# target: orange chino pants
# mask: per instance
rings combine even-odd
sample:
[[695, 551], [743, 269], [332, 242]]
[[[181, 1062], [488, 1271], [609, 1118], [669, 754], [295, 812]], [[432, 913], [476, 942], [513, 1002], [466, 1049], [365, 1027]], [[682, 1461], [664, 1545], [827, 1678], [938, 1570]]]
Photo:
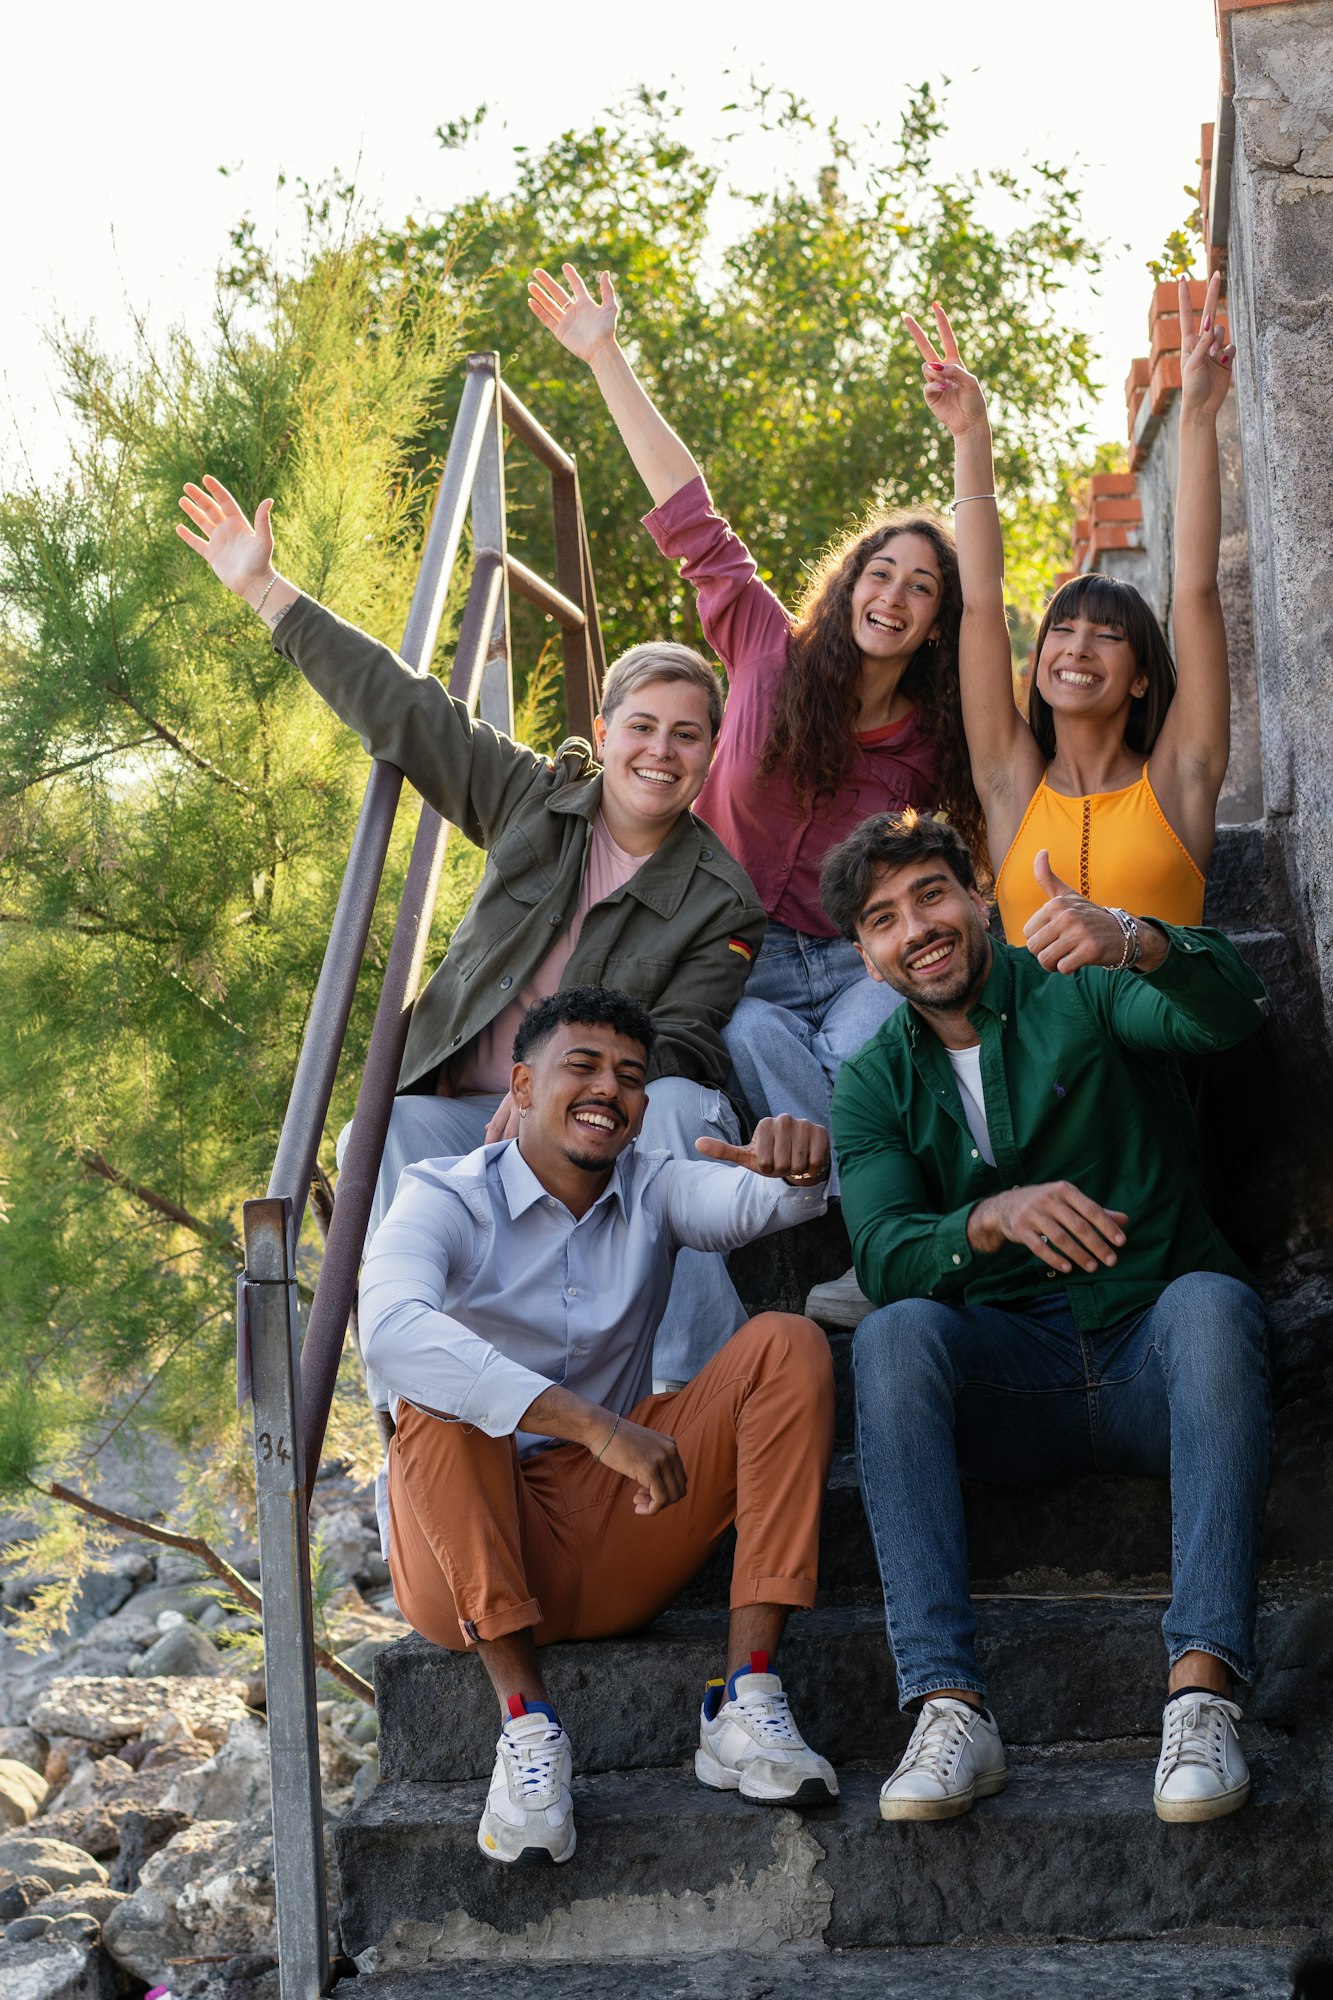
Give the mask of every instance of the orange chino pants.
[[816, 1593], [819, 1517], [832, 1452], [834, 1409], [832, 1364], [826, 1337], [810, 1320], [766, 1312], [744, 1324], [693, 1380], [675, 1393], [646, 1397], [628, 1414], [631, 1421], [674, 1437], [686, 1472], [686, 1496], [650, 1518], [634, 1512], [634, 1486], [577, 1445], [564, 1444], [521, 1460], [511, 1436], [497, 1437], [402, 1402], [389, 1454], [390, 1568], [398, 1606], [419, 1633], [451, 1651], [531, 1627], [535, 1643], [613, 1636], [642, 1628], [674, 1601], [734, 1521], [738, 1533], [730, 1599], [733, 1606], [767, 1603], [810, 1608]]

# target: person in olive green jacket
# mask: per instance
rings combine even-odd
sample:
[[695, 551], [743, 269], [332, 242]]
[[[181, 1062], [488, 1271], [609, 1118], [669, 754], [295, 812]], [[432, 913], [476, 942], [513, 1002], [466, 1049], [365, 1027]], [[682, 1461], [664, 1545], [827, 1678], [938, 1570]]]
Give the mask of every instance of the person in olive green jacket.
[[[370, 755], [398, 767], [438, 812], [489, 853], [481, 884], [447, 954], [416, 1002], [371, 1217], [372, 1231], [391, 1202], [403, 1167], [420, 1159], [466, 1154], [517, 1130], [509, 1088], [512, 1036], [527, 1006], [560, 986], [593, 985], [620, 988], [649, 1009], [656, 1031], [642, 1146], [692, 1158], [697, 1137], [738, 1140], [737, 1122], [723, 1091], [729, 1067], [721, 1037], [764, 933], [765, 917], [750, 879], [714, 833], [689, 810], [708, 773], [723, 713], [716, 674], [691, 649], [666, 643], [636, 647], [611, 667], [596, 724], [596, 748], [574, 739], [550, 759], [472, 718], [431, 674], [414, 672], [394, 653], [310, 599], [274, 570], [270, 501], [261, 502], [252, 525], [226, 488], [207, 476], [201, 486], [188, 483], [180, 504], [199, 533], [181, 525], [177, 532], [270, 627], [275, 647], [358, 734]], [[695, 1373], [746, 1318], [720, 1255], [683, 1252], [656, 1348], [656, 1379], [678, 1383]]]
[[[839, 1072], [831, 1111], [858, 1280], [880, 1308], [861, 1321], [854, 1340], [858, 1468], [881, 1575], [901, 1703], [920, 1710], [908, 1751], [880, 1795], [884, 1819], [949, 1819], [1005, 1785], [1005, 1755], [976, 1654], [959, 1471], [990, 1481], [1050, 1480], [1103, 1471], [1169, 1476], [1172, 1512], [1172, 1597], [1162, 1624], [1170, 1671], [1153, 1805], [1162, 1820], [1193, 1823], [1236, 1811], [1250, 1791], [1233, 1688], [1254, 1678], [1259, 1545], [1268, 1467], [1266, 1319], [1244, 1267], [1214, 1223], [1199, 1178], [1198, 1144], [1176, 1058], [1233, 1046], [1260, 1027], [1267, 1004], [1261, 982], [1223, 935], [1108, 912], [1050, 876], [1047, 854], [1035, 857], [1045, 899], [1022, 948], [990, 938], [968, 848], [948, 824], [906, 816], [869, 819], [824, 861], [823, 905], [876, 977], [889, 981], [907, 1002]], [[1116, 925], [1120, 954], [1106, 963], [1106, 923]]]

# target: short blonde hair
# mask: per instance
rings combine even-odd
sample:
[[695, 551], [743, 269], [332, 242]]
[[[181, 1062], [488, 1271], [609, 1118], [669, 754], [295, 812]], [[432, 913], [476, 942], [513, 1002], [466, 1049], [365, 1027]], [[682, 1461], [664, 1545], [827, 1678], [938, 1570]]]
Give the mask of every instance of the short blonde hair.
[[683, 682], [699, 687], [707, 699], [712, 738], [716, 740], [721, 728], [723, 709], [721, 689], [717, 675], [698, 652], [684, 645], [668, 641], [653, 641], [633, 647], [619, 657], [608, 671], [601, 695], [600, 714], [606, 721], [633, 691], [654, 682]]

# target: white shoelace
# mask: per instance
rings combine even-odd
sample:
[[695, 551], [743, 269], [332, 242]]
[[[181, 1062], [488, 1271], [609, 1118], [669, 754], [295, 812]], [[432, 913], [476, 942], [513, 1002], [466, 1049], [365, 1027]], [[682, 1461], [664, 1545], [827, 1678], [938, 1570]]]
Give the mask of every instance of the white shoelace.
[[928, 1706], [923, 1709], [906, 1752], [895, 1776], [900, 1776], [917, 1767], [923, 1767], [945, 1783], [949, 1781], [980, 1717], [979, 1711], [969, 1720], [953, 1708]]
[[804, 1742], [792, 1718], [785, 1692], [760, 1693], [750, 1692], [734, 1698], [734, 1704], [748, 1721], [752, 1722], [765, 1741], [774, 1744], [805, 1748]]
[[501, 1739], [510, 1776], [510, 1788], [528, 1805], [535, 1804], [543, 1794], [552, 1801], [558, 1798], [562, 1752], [562, 1731], [550, 1730], [544, 1740], [516, 1743], [505, 1736]]
[[1228, 1720], [1233, 1723], [1239, 1720], [1241, 1711], [1237, 1705], [1219, 1696], [1192, 1695], [1171, 1708], [1161, 1758], [1161, 1774], [1164, 1779], [1182, 1764], [1197, 1764], [1207, 1766], [1222, 1780], [1226, 1775], [1224, 1757]]

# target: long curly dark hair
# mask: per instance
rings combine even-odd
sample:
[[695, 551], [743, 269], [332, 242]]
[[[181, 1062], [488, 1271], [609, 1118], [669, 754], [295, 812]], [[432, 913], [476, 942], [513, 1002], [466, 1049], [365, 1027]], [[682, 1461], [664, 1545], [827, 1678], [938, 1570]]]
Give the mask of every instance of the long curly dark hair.
[[943, 518], [928, 510], [897, 510], [876, 514], [829, 549], [813, 575], [793, 625], [786, 667], [778, 684], [772, 723], [758, 766], [764, 776], [782, 765], [799, 795], [811, 800], [834, 796], [843, 785], [851, 763], [860, 702], [861, 652], [854, 642], [851, 609], [854, 586], [868, 561], [889, 541], [905, 532], [923, 536], [933, 547], [942, 577], [937, 638], [921, 646], [910, 660], [899, 685], [937, 745], [939, 784], [937, 807], [955, 825], [973, 853], [981, 878], [990, 874], [983, 813], [974, 788], [962, 719], [958, 659], [962, 598], [954, 537]]

